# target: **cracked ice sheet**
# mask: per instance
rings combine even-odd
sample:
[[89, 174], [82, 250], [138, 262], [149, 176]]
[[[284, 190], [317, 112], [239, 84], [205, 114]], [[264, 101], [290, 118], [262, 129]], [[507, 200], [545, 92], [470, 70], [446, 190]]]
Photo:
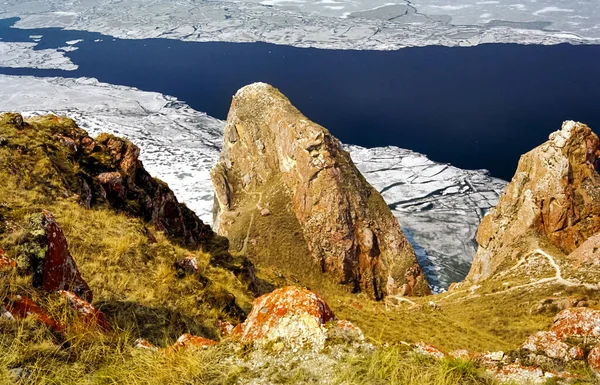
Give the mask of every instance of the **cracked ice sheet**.
[[412, 151], [395, 147], [375, 148], [367, 149], [355, 146], [347, 146], [353, 160], [368, 181], [380, 192], [398, 219], [404, 231], [414, 248], [418, 258], [431, 284], [446, 288], [450, 283], [462, 280], [469, 270], [477, 248], [475, 237], [480, 220], [490, 208], [496, 205], [499, 196], [506, 186], [506, 181], [490, 177], [485, 170], [464, 170], [448, 165], [433, 162], [423, 155]]
[[117, 2], [110, 0], [78, 0], [66, 2], [59, 0], [5, 0], [0, 7], [0, 18], [22, 17], [16, 26], [20, 28], [58, 27], [98, 32], [122, 38], [168, 38], [193, 41], [221, 41], [244, 42], [261, 41], [305, 47], [352, 49], [395, 49], [408, 46], [442, 45], [449, 46], [466, 46], [494, 42], [532, 44], [583, 43], [600, 43], [600, 9], [595, 1], [559, 0], [499, 0], [495, 1], [461, 0], [448, 5], [448, 0], [415, 0], [411, 1], [365, 0], [359, 1], [321, 0], [283, 1], [279, 0], [207, 1], [181, 0], [175, 3], [165, 0], [152, 1], [136, 0]]
[[37, 43], [35, 42], [4, 42], [0, 41], [0, 67], [23, 68], [57, 69], [70, 71], [79, 68], [69, 58], [65, 56], [63, 52], [53, 49], [33, 50]]
[[[51, 113], [68, 115], [92, 135], [105, 132], [127, 137], [141, 148], [141, 158], [148, 171], [168, 183], [180, 201], [184, 202], [207, 223], [212, 223], [213, 190], [209, 170], [217, 162], [221, 146], [224, 122], [197, 111], [172, 97], [128, 87], [111, 85], [91, 79], [38, 78], [0, 75], [0, 111], [15, 111], [30, 115]], [[484, 213], [497, 203], [498, 196], [507, 183], [488, 176], [485, 171], [471, 171], [433, 162], [423, 155], [412, 151], [394, 147], [368, 149], [356, 146], [346, 146], [358, 168], [369, 182], [380, 192], [400, 222], [408, 238], [413, 245], [431, 284], [445, 288], [453, 281], [461, 280], [467, 273], [476, 250], [475, 235], [477, 227]]]

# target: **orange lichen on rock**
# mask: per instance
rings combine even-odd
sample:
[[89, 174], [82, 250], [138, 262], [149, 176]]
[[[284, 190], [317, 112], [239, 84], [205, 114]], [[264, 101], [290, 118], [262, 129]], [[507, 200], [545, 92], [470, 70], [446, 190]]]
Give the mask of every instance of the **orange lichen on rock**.
[[89, 325], [98, 326], [105, 330], [109, 330], [111, 329], [110, 325], [107, 320], [105, 315], [91, 304], [73, 293], [61, 290], [57, 292], [62, 296], [67, 299], [72, 309], [76, 311], [85, 322]]
[[218, 343], [216, 341], [201, 337], [192, 335], [187, 333], [179, 337], [175, 343], [172, 347], [173, 350], [178, 351], [186, 348], [205, 349]]
[[13, 269], [17, 267], [17, 265], [16, 261], [6, 256], [4, 250], [0, 248], [0, 270], [6, 268]]
[[62, 331], [64, 328], [61, 324], [52, 318], [40, 307], [32, 300], [26, 296], [16, 295], [9, 298], [9, 301], [5, 304], [8, 311], [13, 317], [22, 319], [30, 316], [35, 317], [38, 321], [52, 330], [58, 332]]
[[300, 316], [307, 317], [307, 321], [313, 321], [313, 326], [320, 326], [335, 318], [334, 314], [322, 298], [315, 293], [307, 289], [292, 286], [288, 286], [264, 295], [254, 300], [252, 309], [245, 322], [243, 322], [237, 332], [241, 332], [240, 338], [242, 342], [248, 342], [264, 338], [272, 334], [286, 317]]
[[550, 330], [560, 338], [563, 339], [567, 337], [600, 337], [600, 311], [587, 308], [570, 308], [562, 311], [555, 316], [553, 324]]
[[551, 358], [559, 359], [563, 361], [567, 361], [579, 359], [584, 359], [584, 352], [582, 348], [577, 346], [571, 346], [566, 343], [553, 332], [549, 332], [537, 332], [529, 337], [523, 346], [524, 349], [533, 353], [539, 353]]

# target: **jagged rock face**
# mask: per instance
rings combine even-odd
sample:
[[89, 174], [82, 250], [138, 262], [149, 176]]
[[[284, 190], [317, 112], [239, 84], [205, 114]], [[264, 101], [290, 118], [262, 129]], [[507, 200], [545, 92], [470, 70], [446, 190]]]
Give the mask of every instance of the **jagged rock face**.
[[544, 249], [552, 248], [558, 252], [568, 254], [577, 248], [589, 237], [600, 231], [600, 178], [596, 170], [597, 161], [600, 154], [598, 137], [584, 124], [568, 121], [563, 124], [561, 130], [551, 134], [548, 141], [521, 157], [516, 174], [501, 197], [498, 204], [482, 221], [478, 230], [477, 237], [479, 248], [466, 281], [475, 282], [488, 278], [515, 263], [520, 257], [537, 248]]
[[73, 258], [70, 254], [66, 238], [60, 227], [51, 213], [44, 209], [43, 213], [31, 215], [29, 219], [27, 231], [20, 241], [17, 250], [17, 263], [20, 270], [32, 273], [32, 283], [34, 287], [40, 287], [49, 292], [55, 292], [61, 290], [71, 291], [89, 302], [93, 300], [93, 294], [87, 283], [82, 277]]
[[51, 292], [62, 290], [72, 291], [90, 303], [94, 297], [91, 290], [79, 272], [75, 262], [69, 251], [67, 241], [65, 236], [50, 212], [44, 210], [43, 217], [43, 224], [45, 228], [47, 244], [47, 249], [43, 267], [42, 282], [42, 286], [46, 291]]
[[[244, 238], [247, 247], [247, 227], [235, 223], [251, 206], [253, 220], [259, 216], [272, 220], [287, 210], [296, 224], [315, 265], [334, 276], [341, 282], [353, 286], [354, 291], [367, 291], [373, 298], [381, 299], [387, 294], [399, 293], [409, 295], [428, 294], [429, 288], [415, 257], [414, 251], [403, 235], [399, 225], [379, 193], [368, 184], [353, 164], [348, 153], [342, 150], [340, 142], [324, 128], [308, 120], [276, 89], [261, 82], [241, 88], [234, 97], [224, 134], [224, 142], [220, 160], [210, 173], [216, 191], [214, 224], [217, 232], [230, 238], [233, 242]], [[268, 242], [281, 243], [286, 232], [285, 228], [272, 228], [276, 236]], [[269, 245], [261, 244], [261, 239], [252, 239], [254, 249], [270, 254]], [[299, 258], [291, 254], [276, 256], [282, 259]]]
[[[51, 193], [76, 197], [81, 205], [88, 207], [106, 203], [112, 207], [150, 222], [169, 237], [178, 239], [191, 246], [206, 244], [208, 240], [214, 240], [215, 236], [210, 227], [206, 225], [189, 209], [178, 201], [174, 194], [165, 183], [152, 177], [144, 168], [139, 158], [140, 149], [129, 141], [107, 134], [100, 134], [96, 139], [92, 138], [71, 119], [49, 115], [25, 119], [20, 114], [8, 113], [0, 116], [0, 121], [28, 135], [32, 131], [37, 131], [44, 144], [44, 152], [64, 185], [65, 191], [51, 191]], [[19, 147], [8, 140], [8, 147]]]

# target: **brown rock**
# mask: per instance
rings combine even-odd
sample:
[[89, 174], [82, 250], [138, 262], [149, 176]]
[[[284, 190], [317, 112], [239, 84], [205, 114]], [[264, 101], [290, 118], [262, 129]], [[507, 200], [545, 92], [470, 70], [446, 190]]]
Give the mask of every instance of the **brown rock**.
[[592, 349], [588, 355], [587, 362], [588, 360], [588, 364], [594, 373], [598, 376], [600, 376], [600, 344]]
[[[217, 232], [230, 238], [233, 243], [249, 247], [248, 254], [281, 261], [298, 260], [298, 254], [307, 250], [310, 255], [306, 264], [334, 276], [338, 281], [351, 286], [356, 291], [365, 291], [378, 300], [389, 294], [420, 295], [431, 293], [412, 248], [404, 236], [397, 221], [378, 192], [366, 182], [338, 141], [324, 128], [308, 120], [276, 89], [263, 83], [256, 83], [240, 89], [234, 97], [228, 117], [220, 162], [210, 171], [216, 193], [215, 206], [215, 225]], [[247, 208], [262, 204], [278, 214], [269, 217], [269, 236], [257, 237], [254, 244], [248, 245], [249, 224], [256, 220]], [[301, 234], [293, 242], [288, 239], [295, 233]], [[286, 249], [280, 246], [287, 242], [294, 245]]]
[[292, 286], [288, 286], [264, 295], [254, 300], [252, 309], [245, 321], [234, 328], [233, 335], [243, 343], [258, 341], [276, 341], [283, 340], [294, 349], [309, 344], [314, 350], [321, 350], [328, 335], [323, 325], [335, 319], [334, 314], [322, 298], [315, 293], [307, 289]]
[[596, 171], [597, 159], [600, 154], [598, 137], [584, 124], [568, 121], [563, 124], [562, 130], [552, 133], [548, 141], [521, 157], [516, 173], [512, 180], [500, 198], [498, 205], [483, 219], [477, 233], [478, 251], [466, 281], [476, 282], [490, 277], [502, 269], [515, 264], [517, 259], [531, 251], [549, 244], [567, 255], [600, 230], [600, 177]]
[[198, 261], [196, 257], [192, 255], [193, 256], [188, 256], [184, 258], [180, 261], [175, 264], [177, 268], [189, 273], [194, 274], [199, 272], [199, 265]]
[[570, 308], [562, 311], [558, 314], [555, 317], [550, 331], [556, 334], [557, 338], [564, 339], [570, 337], [600, 338], [600, 311], [587, 308]]
[[148, 350], [153, 351], [158, 351], [158, 348], [147, 340], [142, 338], [138, 338], [134, 343], [134, 347], [138, 349]]
[[111, 330], [110, 324], [108, 322], [105, 315], [88, 302], [79, 297], [73, 293], [61, 290], [57, 292], [62, 296], [67, 299], [72, 309], [76, 311], [84, 322], [91, 326], [98, 326], [106, 331]]
[[52, 318], [40, 307], [32, 300], [26, 296], [16, 295], [11, 297], [10, 296], [8, 303], [5, 304], [7, 310], [13, 317], [22, 319], [30, 316], [36, 318], [41, 323], [50, 329], [56, 332], [61, 332], [64, 328], [61, 324]]
[[423, 342], [419, 342], [414, 345], [414, 351], [420, 354], [431, 357], [437, 359], [441, 359], [439, 360], [446, 358], [447, 354], [439, 349], [432, 345], [427, 344]]
[[44, 260], [42, 282], [42, 286], [46, 291], [51, 292], [62, 290], [72, 291], [90, 303], [93, 298], [92, 291], [80, 275], [75, 262], [70, 254], [66, 238], [50, 212], [44, 210], [43, 215], [43, 225], [45, 229], [47, 242], [47, 250]]
[[0, 248], [0, 270], [5, 269], [13, 269], [17, 267], [17, 265], [16, 261], [6, 256], [4, 250]]
[[188, 334], [184, 334], [179, 337], [175, 344], [172, 347], [173, 350], [178, 351], [182, 349], [192, 348], [199, 349], [205, 349], [218, 343], [212, 340], [201, 337]]
[[530, 352], [544, 355], [550, 358], [562, 360], [566, 362], [571, 360], [584, 359], [584, 350], [577, 346], [571, 346], [566, 343], [553, 332], [538, 332], [529, 337], [523, 346], [523, 349]]

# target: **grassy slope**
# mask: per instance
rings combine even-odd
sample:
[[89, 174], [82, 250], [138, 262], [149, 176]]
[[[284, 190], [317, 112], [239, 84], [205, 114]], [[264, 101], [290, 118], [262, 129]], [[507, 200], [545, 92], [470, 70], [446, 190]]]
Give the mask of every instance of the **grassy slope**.
[[[188, 250], [173, 243], [150, 227], [159, 242], [151, 244], [146, 235], [148, 224], [106, 208], [83, 209], [73, 197], [65, 196], [61, 177], [46, 157], [47, 141], [52, 140], [42, 123], [33, 130], [16, 132], [0, 120], [0, 192], [0, 245], [11, 253], [24, 229], [28, 215], [47, 209], [53, 212], [66, 235], [73, 255], [83, 276], [95, 293], [94, 304], [103, 310], [117, 328], [113, 333], [103, 334], [85, 329], [57, 296], [47, 296], [28, 288], [28, 278], [0, 272], [0, 299], [12, 292], [27, 293], [42, 303], [56, 318], [70, 322], [66, 341], [60, 341], [30, 320], [13, 323], [0, 320], [0, 383], [8, 383], [8, 368], [25, 367], [33, 370], [34, 383], [72, 384], [119, 383], [127, 384], [226, 383], [237, 379], [241, 368], [227, 364], [226, 358], [234, 354], [231, 345], [196, 353], [153, 354], [131, 348], [135, 338], [144, 337], [161, 346], [167, 345], [185, 331], [211, 338], [217, 338], [214, 322], [219, 317], [233, 319], [225, 309], [227, 304], [220, 293], [232, 293], [241, 307], [247, 309], [251, 300], [243, 285], [229, 271], [210, 266], [208, 254], [198, 250]], [[462, 292], [414, 300], [418, 307], [402, 304], [393, 307], [351, 294], [344, 288], [313, 272], [302, 250], [297, 250], [293, 234], [287, 243], [272, 245], [284, 251], [294, 250], [298, 258], [293, 260], [266, 261], [255, 259], [261, 275], [277, 285], [299, 282], [319, 292], [340, 318], [349, 319], [362, 328], [370, 340], [392, 344], [371, 356], [360, 357], [351, 362], [341, 362], [336, 383], [369, 383], [436, 384], [487, 383], [472, 365], [457, 361], [434, 362], [413, 357], [398, 342], [423, 340], [448, 350], [463, 348], [479, 351], [517, 348], [531, 332], [547, 329], [553, 314], [529, 315], [529, 309], [535, 302], [565, 288], [557, 287], [526, 293], [515, 291], [504, 294], [492, 294], [502, 285], [492, 284], [479, 290], [477, 296]], [[278, 210], [275, 204], [269, 217], [255, 216], [249, 237], [268, 236], [269, 232], [293, 229], [294, 223], [282, 223], [275, 217]], [[200, 275], [178, 278], [174, 262], [190, 254], [197, 256], [203, 267]], [[283, 374], [281, 382], [294, 383], [297, 373]], [[233, 250], [252, 251], [250, 242], [245, 250], [242, 243], [232, 242]], [[441, 309], [431, 309], [428, 304], [432, 299]], [[594, 295], [576, 291], [571, 294], [581, 297]], [[253, 205], [245, 213], [256, 211]]]

